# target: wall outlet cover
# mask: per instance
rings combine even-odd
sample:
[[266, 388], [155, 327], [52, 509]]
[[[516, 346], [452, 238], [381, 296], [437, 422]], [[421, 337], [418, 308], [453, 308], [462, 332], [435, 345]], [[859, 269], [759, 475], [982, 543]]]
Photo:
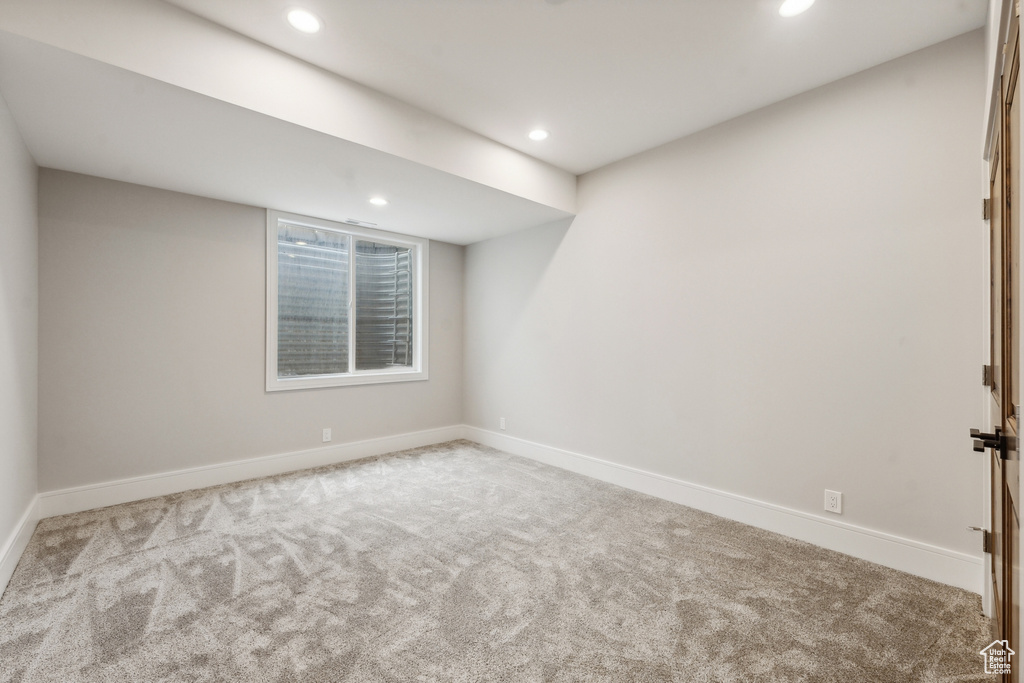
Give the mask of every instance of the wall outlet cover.
[[837, 514], [842, 514], [842, 493], [837, 491], [825, 490], [824, 510]]

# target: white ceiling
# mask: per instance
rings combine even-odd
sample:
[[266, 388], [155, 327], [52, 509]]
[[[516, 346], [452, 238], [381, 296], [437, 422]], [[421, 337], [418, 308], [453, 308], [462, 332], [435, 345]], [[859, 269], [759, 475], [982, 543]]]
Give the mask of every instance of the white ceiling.
[[[567, 217], [565, 212], [416, 163], [34, 41], [0, 32], [0, 87], [32, 155], [39, 165], [245, 204], [300, 213], [337, 221], [358, 220], [385, 229], [463, 245]], [[386, 195], [392, 203], [382, 209], [367, 202], [371, 195]]]
[[[39, 165], [335, 220], [355, 219], [376, 223], [383, 229], [463, 244], [566, 218], [574, 203], [574, 176], [978, 27], [985, 22], [987, 0], [820, 0], [806, 13], [790, 20], [778, 16], [778, 0], [0, 0], [0, 91]], [[301, 4], [323, 17], [327, 29], [314, 37], [297, 33], [284, 22], [286, 11]], [[368, 206], [368, 194], [381, 192], [393, 200], [384, 210]], [[551, 130], [551, 138], [541, 144], [525, 136], [536, 125]], [[332, 91], [313, 106], [293, 107]]]
[[[784, 20], [777, 11], [782, 0], [166, 0], [175, 5], [304, 60], [395, 97], [573, 173], [582, 173], [982, 26], [986, 16], [987, 0], [819, 0], [804, 15]], [[325, 30], [316, 36], [300, 35], [284, 22], [286, 12], [297, 5], [311, 10], [325, 20]], [[541, 144], [525, 137], [534, 126], [548, 127], [552, 137]]]

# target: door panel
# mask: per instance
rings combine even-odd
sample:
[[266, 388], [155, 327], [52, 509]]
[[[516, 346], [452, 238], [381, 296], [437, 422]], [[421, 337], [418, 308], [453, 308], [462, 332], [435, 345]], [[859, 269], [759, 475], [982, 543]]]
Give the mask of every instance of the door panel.
[[[1004, 632], [1012, 650], [1019, 651], [1019, 603], [1018, 576], [1020, 487], [1019, 460], [1016, 446], [1018, 433], [1020, 369], [1019, 357], [1020, 343], [1019, 267], [1020, 241], [1020, 113], [1019, 100], [1016, 96], [1019, 70], [1019, 28], [1015, 21], [1011, 31], [1013, 46], [1008, 50], [1009, 62], [1004, 68], [1004, 107], [1006, 124], [1003, 131], [1003, 142], [1005, 210], [1003, 221], [1005, 273], [1003, 292], [1005, 307], [1003, 344], [1004, 348], [1003, 431], [1008, 437], [1005, 457], [1002, 461], [1002, 502], [1004, 514], [1002, 555], [1004, 598]], [[1019, 681], [1019, 661], [1011, 670], [1010, 681]]]
[[[1017, 443], [1020, 396], [1020, 291], [1019, 272], [1020, 234], [1020, 113], [1017, 92], [1019, 65], [1019, 20], [1014, 16], [1000, 67], [1001, 81], [998, 110], [999, 120], [995, 131], [990, 170], [990, 214], [991, 376], [993, 411], [992, 437], [987, 443], [998, 444], [991, 450], [991, 520], [992, 584], [995, 607], [994, 632], [997, 639], [1008, 641], [1011, 651], [1020, 652], [1019, 591], [1019, 541], [1020, 479]], [[1019, 659], [1004, 680], [1019, 681]]]
[[[991, 378], [992, 386], [993, 416], [992, 433], [997, 427], [1001, 429], [1004, 411], [1003, 390], [1003, 320], [1006, 303], [1002, 293], [1004, 260], [1003, 253], [1003, 216], [1005, 212], [1004, 179], [1001, 149], [1003, 137], [1000, 131], [995, 142], [995, 150], [992, 156], [990, 188], [990, 310]], [[1003, 496], [1004, 482], [1002, 461], [993, 450], [991, 456], [991, 523], [992, 579], [995, 610], [996, 631], [995, 636], [1001, 638], [1003, 618], [1004, 577], [1003, 566], [1003, 538], [1004, 516]]]
[[998, 422], [996, 426], [1001, 425], [1003, 377], [1003, 326], [1002, 321], [1005, 302], [1002, 295], [1003, 241], [1003, 231], [1002, 218], [1005, 206], [1003, 169], [1001, 147], [1003, 137], [1000, 131], [994, 143], [995, 150], [992, 156], [990, 186], [990, 294], [990, 328], [992, 397], [998, 409], [994, 414]]

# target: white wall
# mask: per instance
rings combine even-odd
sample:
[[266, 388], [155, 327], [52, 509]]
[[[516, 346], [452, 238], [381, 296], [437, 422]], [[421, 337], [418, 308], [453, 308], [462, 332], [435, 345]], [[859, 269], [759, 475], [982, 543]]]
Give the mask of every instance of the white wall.
[[42, 168], [39, 183], [40, 263], [40, 400], [39, 489], [47, 491], [321, 447], [321, 428], [333, 428], [333, 443], [344, 443], [459, 424], [462, 413], [462, 306], [463, 248], [434, 241], [430, 248], [430, 380], [419, 382], [269, 393], [265, 392], [265, 212], [261, 209]]
[[982, 422], [980, 367], [988, 358], [984, 341], [986, 228], [980, 217], [979, 142], [985, 92], [983, 35], [979, 30], [580, 177], [577, 219], [473, 245], [466, 250], [466, 423], [493, 431], [506, 416], [509, 435], [823, 517], [823, 489], [844, 492], [843, 522], [977, 557], [980, 541], [964, 527], [984, 524], [982, 456], [972, 453], [966, 431]]
[[22, 524], [30, 525], [32, 521], [30, 511], [36, 491], [37, 413], [37, 326], [38, 304], [37, 263], [36, 167], [21, 139], [4, 101], [0, 96], [0, 238], [0, 376], [0, 522], [0, 593], [20, 552], [18, 533], [27, 541]]

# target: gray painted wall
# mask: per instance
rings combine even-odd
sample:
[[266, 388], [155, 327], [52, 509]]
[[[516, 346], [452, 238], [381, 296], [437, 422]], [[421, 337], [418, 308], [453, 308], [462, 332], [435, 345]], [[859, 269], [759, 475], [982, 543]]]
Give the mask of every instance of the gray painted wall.
[[464, 248], [437, 242], [430, 244], [430, 377], [429, 381], [269, 393], [264, 389], [265, 305], [265, 211], [261, 209], [42, 168], [39, 181], [40, 260], [40, 399], [39, 489], [44, 491], [320, 447], [322, 427], [332, 427], [334, 444], [459, 424], [462, 416], [462, 325]]
[[16, 531], [16, 525], [26, 512], [36, 492], [37, 414], [37, 325], [38, 303], [36, 187], [37, 178], [36, 167], [15, 126], [5, 102], [0, 97], [0, 223], [3, 227], [0, 239], [0, 518], [0, 552]]
[[[40, 172], [39, 490], [44, 491], [318, 447], [322, 427], [333, 427], [336, 444], [465, 422], [491, 430], [506, 416], [509, 434], [820, 515], [825, 487], [845, 493], [843, 521], [974, 554], [977, 541], [963, 527], [984, 521], [982, 461], [967, 450], [966, 428], [983, 423], [978, 366], [987, 360], [985, 298], [986, 228], [977, 214], [982, 187], [978, 148], [984, 89], [982, 36], [978, 31], [583, 176], [577, 219], [462, 248], [432, 243], [430, 381], [267, 394], [264, 390], [264, 211], [254, 208], [51, 170]], [[464, 257], [466, 325], [463, 330]]]
[[983, 186], [979, 149], [984, 93], [983, 35], [977, 31], [580, 177], [579, 213], [575, 220], [472, 245], [467, 250], [465, 418], [472, 425], [497, 431], [499, 417], [508, 418], [507, 434], [822, 516], [824, 488], [843, 492], [845, 522], [976, 555], [979, 543], [964, 526], [983, 523], [983, 458], [971, 452], [966, 430], [983, 422], [980, 366], [986, 361], [986, 226], [979, 216]]

